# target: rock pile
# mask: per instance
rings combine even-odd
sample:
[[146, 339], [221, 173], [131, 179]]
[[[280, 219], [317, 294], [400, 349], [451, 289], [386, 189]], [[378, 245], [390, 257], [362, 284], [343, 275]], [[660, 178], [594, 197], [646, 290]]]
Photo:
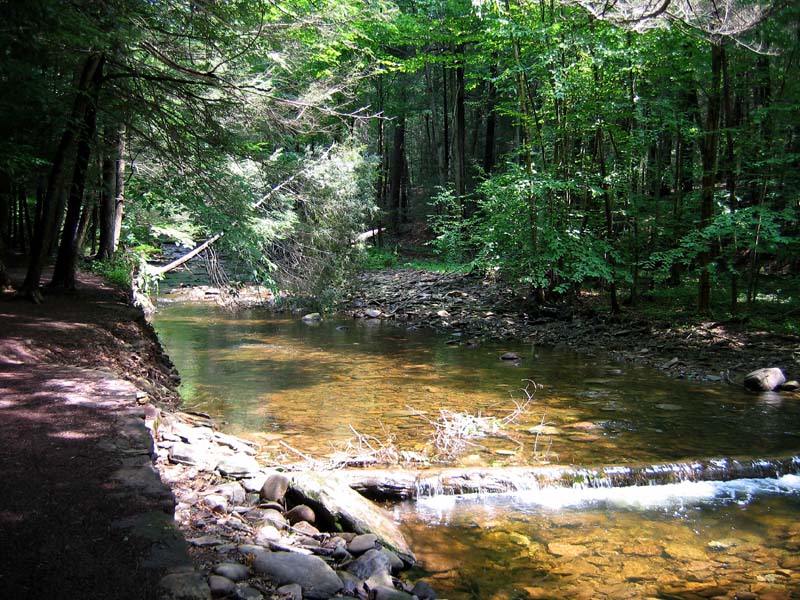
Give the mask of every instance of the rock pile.
[[244, 600], [284, 599], [293, 600], [348, 597], [383, 600], [422, 600], [437, 598], [431, 587], [421, 581], [412, 586], [396, 577], [415, 561], [402, 536], [384, 512], [331, 475], [286, 473], [261, 467], [256, 457], [257, 449], [253, 443], [216, 431], [208, 417], [186, 414], [168, 414], [153, 410], [147, 421], [157, 440], [158, 465], [162, 479], [172, 485], [177, 501], [175, 515], [191, 547], [191, 553], [202, 562], [204, 575], [191, 570], [172, 573], [161, 581], [161, 597], [165, 600], [206, 600], [211, 597]]

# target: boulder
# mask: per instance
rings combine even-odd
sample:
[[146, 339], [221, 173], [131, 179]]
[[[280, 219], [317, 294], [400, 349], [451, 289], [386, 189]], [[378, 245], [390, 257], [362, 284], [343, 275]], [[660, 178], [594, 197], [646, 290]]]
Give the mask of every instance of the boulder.
[[304, 502], [315, 509], [318, 527], [325, 528], [329, 525], [335, 526], [337, 523], [360, 534], [367, 533], [374, 533], [382, 545], [392, 550], [407, 564], [415, 564], [415, 559], [403, 535], [389, 514], [383, 509], [351, 489], [345, 479], [330, 473], [321, 474], [315, 473], [294, 473], [292, 477], [292, 490], [304, 498]]
[[304, 598], [323, 600], [335, 595], [343, 586], [342, 582], [333, 570], [319, 557], [286, 552], [270, 552], [256, 557], [253, 563], [253, 570], [270, 578], [276, 586], [281, 586], [295, 583], [301, 586]]
[[774, 367], [758, 369], [746, 375], [743, 383], [745, 388], [754, 391], [774, 391], [783, 384], [787, 380], [784, 374], [779, 368]]
[[260, 491], [262, 499], [270, 501], [277, 502], [282, 500], [289, 486], [289, 478], [280, 473], [274, 473], [266, 479]]

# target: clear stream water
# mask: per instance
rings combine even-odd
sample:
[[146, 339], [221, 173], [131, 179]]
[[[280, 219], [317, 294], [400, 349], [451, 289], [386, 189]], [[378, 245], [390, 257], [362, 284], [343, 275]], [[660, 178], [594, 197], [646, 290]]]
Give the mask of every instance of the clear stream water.
[[[754, 395], [730, 387], [672, 380], [653, 370], [518, 344], [486, 345], [474, 349], [456, 344], [458, 339], [371, 320], [304, 323], [297, 316], [278, 317], [254, 310], [233, 313], [210, 305], [161, 302], [153, 325], [181, 373], [186, 406], [212, 414], [229, 432], [259, 441], [267, 455], [287, 452], [281, 441], [306, 454], [323, 459], [353, 439], [353, 430], [393, 443], [399, 450], [429, 451], [433, 425], [441, 410], [502, 418], [526, 397], [522, 389], [532, 380], [540, 386], [526, 412], [498, 436], [479, 439], [452, 463], [458, 466], [522, 466], [542, 462], [582, 466], [689, 461], [693, 458], [731, 456], [755, 458], [792, 455], [800, 452], [800, 402], [775, 394]], [[621, 488], [539, 490], [492, 496], [435, 497], [391, 506], [435, 587], [447, 598], [671, 598], [730, 597], [747, 592], [766, 598], [800, 597], [800, 479], [791, 472], [781, 478]], [[504, 351], [521, 354], [521, 361], [501, 361]]]

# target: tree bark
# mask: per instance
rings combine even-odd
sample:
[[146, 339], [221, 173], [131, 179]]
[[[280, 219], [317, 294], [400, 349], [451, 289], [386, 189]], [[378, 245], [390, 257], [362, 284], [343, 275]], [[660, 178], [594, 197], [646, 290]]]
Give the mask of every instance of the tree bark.
[[94, 84], [96, 72], [102, 68], [103, 57], [101, 54], [90, 54], [85, 60], [82, 66], [69, 122], [56, 149], [41, 204], [41, 217], [38, 221], [32, 242], [30, 259], [22, 291], [29, 295], [35, 296], [40, 284], [41, 275], [55, 232], [57, 200], [61, 193], [66, 169], [67, 157], [74, 146], [77, 134], [76, 124], [83, 121], [90, 101], [89, 92]]
[[487, 82], [486, 99], [486, 115], [485, 138], [483, 162], [483, 171], [486, 178], [490, 175], [495, 163], [496, 157], [496, 115], [495, 111], [497, 100], [497, 92], [494, 80], [497, 76], [497, 64], [492, 64], [490, 72], [490, 78]]
[[79, 245], [79, 227], [89, 161], [91, 156], [91, 143], [96, 129], [97, 103], [102, 77], [104, 58], [100, 55], [98, 65], [94, 72], [88, 93], [89, 97], [80, 128], [72, 181], [69, 194], [65, 219], [51, 286], [60, 289], [74, 289]]
[[466, 127], [465, 104], [465, 88], [463, 58], [464, 49], [462, 44], [455, 51], [459, 55], [458, 64], [455, 70], [455, 113], [454, 126], [453, 169], [455, 193], [462, 203], [466, 192]]
[[[723, 56], [723, 48], [718, 44], [713, 44], [711, 50], [711, 78], [708, 95], [708, 104], [703, 136], [701, 144], [701, 157], [703, 170], [700, 209], [700, 225], [701, 231], [709, 226], [712, 220], [714, 212], [714, 193], [716, 181], [716, 175], [721, 107], [721, 79]], [[711, 288], [710, 265], [712, 257], [712, 251], [710, 245], [700, 253], [699, 259], [700, 277], [698, 287], [698, 312], [703, 315], [710, 314], [711, 294]]]
[[106, 142], [101, 171], [102, 175], [102, 182], [99, 209], [99, 230], [100, 234], [96, 258], [100, 260], [111, 259], [114, 253], [114, 235], [116, 219], [116, 191], [117, 185], [116, 166], [118, 162], [117, 157], [113, 155], [119, 150], [119, 142], [114, 136], [106, 135]]
[[124, 127], [119, 130], [117, 141], [118, 146], [115, 159], [115, 175], [116, 179], [115, 192], [115, 203], [113, 241], [113, 252], [117, 251], [120, 242], [122, 221], [124, 216], [125, 193], [125, 151], [126, 147], [125, 138], [125, 132]]
[[390, 180], [389, 183], [389, 195], [388, 202], [391, 214], [393, 229], [396, 234], [399, 230], [401, 205], [401, 188], [404, 169], [405, 137], [405, 116], [400, 116], [395, 123], [394, 130], [392, 155], [389, 167]]

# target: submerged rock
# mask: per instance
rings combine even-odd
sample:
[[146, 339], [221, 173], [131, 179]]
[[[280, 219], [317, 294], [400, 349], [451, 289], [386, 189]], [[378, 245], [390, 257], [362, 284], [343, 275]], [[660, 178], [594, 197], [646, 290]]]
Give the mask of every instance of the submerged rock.
[[305, 322], [318, 322], [322, 320], [320, 313], [316, 312], [312, 313], [310, 313], [303, 316], [302, 319]]
[[784, 373], [777, 367], [759, 369], [746, 375], [743, 383], [745, 388], [754, 391], [774, 391], [787, 381]]

